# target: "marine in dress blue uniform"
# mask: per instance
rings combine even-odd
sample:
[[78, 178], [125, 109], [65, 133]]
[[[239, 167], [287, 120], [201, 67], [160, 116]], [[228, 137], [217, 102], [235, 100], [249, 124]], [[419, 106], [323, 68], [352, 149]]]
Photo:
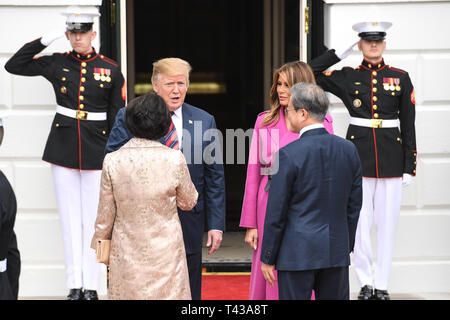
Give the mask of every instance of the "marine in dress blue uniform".
[[[42, 159], [51, 164], [55, 187], [56, 198], [62, 225], [67, 278], [67, 285], [70, 290], [69, 299], [96, 299], [100, 273], [100, 266], [95, 260], [95, 253], [89, 246], [94, 230], [94, 226], [97, 210], [100, 179], [105, 146], [117, 112], [125, 103], [126, 98], [124, 78], [117, 63], [103, 55], [96, 52], [91, 43], [97, 34], [92, 29], [94, 18], [99, 16], [97, 9], [81, 9], [77, 7], [68, 7], [65, 13], [66, 21], [64, 28], [50, 32], [42, 37], [26, 44], [12, 56], [5, 66], [6, 70], [13, 74], [27, 76], [43, 76], [52, 84], [56, 97], [57, 107]], [[70, 40], [88, 36], [86, 51], [75, 42], [71, 43], [73, 50], [65, 53], [55, 53], [51, 55], [36, 56], [52, 42], [64, 35]]]
[[[363, 183], [363, 203], [358, 224], [354, 254], [355, 269], [362, 288], [359, 295], [359, 299], [389, 299], [388, 284], [396, 226], [400, 210], [401, 202], [402, 184], [407, 185], [415, 175], [417, 154], [415, 132], [415, 91], [407, 71], [386, 64], [381, 55], [384, 50], [386, 30], [393, 24], [387, 22], [361, 22], [352, 26], [362, 40], [357, 43], [365, 58], [357, 68], [345, 67], [340, 70], [325, 71], [350, 53], [351, 48], [341, 53], [332, 49], [310, 62], [316, 76], [317, 83], [326, 91], [333, 93], [342, 100], [350, 115], [350, 124], [347, 131], [346, 138], [354, 143], [357, 148], [362, 165]], [[373, 260], [370, 235], [373, 220], [377, 226], [377, 259], [374, 273], [372, 271]], [[379, 61], [375, 61], [367, 56], [361, 45], [381, 46]]]

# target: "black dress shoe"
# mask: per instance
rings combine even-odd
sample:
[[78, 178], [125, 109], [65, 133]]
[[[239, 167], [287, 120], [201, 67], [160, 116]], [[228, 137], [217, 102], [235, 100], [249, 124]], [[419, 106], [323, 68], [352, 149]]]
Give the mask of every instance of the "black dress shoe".
[[374, 299], [377, 300], [390, 300], [390, 298], [389, 294], [387, 290], [381, 290], [375, 289], [374, 294]]
[[373, 289], [371, 286], [367, 285], [363, 286], [360, 291], [358, 296], [358, 300], [372, 300], [374, 297], [373, 293]]
[[83, 300], [98, 300], [98, 298], [97, 291], [93, 290], [84, 290], [84, 295]]
[[83, 293], [81, 288], [79, 289], [70, 289], [69, 295], [67, 296], [67, 300], [82, 300], [83, 298]]

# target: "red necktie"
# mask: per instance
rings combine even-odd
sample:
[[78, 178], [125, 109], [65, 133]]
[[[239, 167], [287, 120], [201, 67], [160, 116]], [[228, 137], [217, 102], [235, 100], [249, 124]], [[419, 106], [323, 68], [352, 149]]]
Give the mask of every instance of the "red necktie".
[[[171, 124], [167, 134], [163, 137], [164, 143], [167, 146], [174, 149], [179, 149], [179, 143], [175, 126], [172, 120], [171, 123]], [[174, 114], [174, 112], [173, 111], [170, 112], [171, 116], [171, 118]]]

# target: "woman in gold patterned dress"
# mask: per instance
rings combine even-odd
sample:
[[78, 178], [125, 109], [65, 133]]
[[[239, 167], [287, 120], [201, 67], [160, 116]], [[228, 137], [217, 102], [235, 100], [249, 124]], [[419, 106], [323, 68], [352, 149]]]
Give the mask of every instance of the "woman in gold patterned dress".
[[177, 210], [177, 206], [184, 210], [190, 210], [195, 206], [198, 194], [191, 180], [184, 156], [179, 150], [170, 148], [156, 140], [166, 138], [172, 122], [164, 100], [155, 94], [148, 94], [131, 100], [126, 109], [125, 120], [128, 128], [134, 137], [119, 150], [106, 155], [103, 165], [99, 206], [94, 235], [91, 245], [93, 249], [97, 240], [111, 239], [109, 286], [108, 295], [109, 299], [191, 299], [188, 271], [182, 232]]

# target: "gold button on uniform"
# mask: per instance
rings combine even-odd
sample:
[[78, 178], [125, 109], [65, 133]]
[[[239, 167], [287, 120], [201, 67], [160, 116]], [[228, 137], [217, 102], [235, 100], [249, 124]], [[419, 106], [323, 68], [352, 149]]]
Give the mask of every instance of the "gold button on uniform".
[[374, 113], [374, 118], [378, 118], [379, 117], [378, 113]]
[[373, 76], [376, 76], [377, 74], [376, 70], [375, 72], [374, 70], [372, 73]]
[[80, 109], [84, 109], [84, 104], [80, 104], [79, 107]]
[[413, 170], [413, 173], [416, 173], [416, 170]]
[[104, 131], [103, 129], [102, 134], [105, 135], [106, 133], [105, 129]]
[[102, 84], [100, 84], [100, 87], [103, 88], [105, 86]]
[[359, 99], [355, 99], [353, 102], [353, 106], [356, 108], [357, 108], [361, 107], [362, 103], [363, 102]]
[[85, 69], [83, 69], [81, 70], [82, 74], [86, 74], [87, 70]]
[[59, 127], [59, 123], [55, 123], [57, 124], [54, 126]]
[[370, 64], [367, 65], [369, 66], [367, 67], [372, 68], [372, 65]]
[[373, 84], [377, 84], [377, 79], [374, 79], [372, 80]]
[[377, 105], [373, 105], [373, 110], [377, 110], [378, 106], [377, 108]]
[[85, 91], [85, 87], [83, 86], [81, 86], [80, 89], [81, 92], [84, 92]]
[[353, 140], [355, 137], [352, 135], [350, 138]]
[[373, 89], [373, 92], [377, 92], [377, 88], [375, 86]]
[[82, 67], [86, 67], [87, 63], [86, 65], [86, 62], [82, 62], [81, 65]]
[[82, 83], [86, 82], [86, 78], [84, 77], [82, 77], [81, 80], [81, 82], [84, 82]]
[[401, 140], [398, 136], [397, 141], [399, 141], [400, 143]]
[[61, 79], [62, 81], [66, 81], [66, 77], [62, 77]]
[[79, 98], [82, 102], [84, 100], [84, 96], [80, 95]]
[[359, 91], [357, 90], [356, 89], [355, 94], [359, 94]]
[[373, 96], [373, 101], [377, 101], [379, 99], [375, 96]]

